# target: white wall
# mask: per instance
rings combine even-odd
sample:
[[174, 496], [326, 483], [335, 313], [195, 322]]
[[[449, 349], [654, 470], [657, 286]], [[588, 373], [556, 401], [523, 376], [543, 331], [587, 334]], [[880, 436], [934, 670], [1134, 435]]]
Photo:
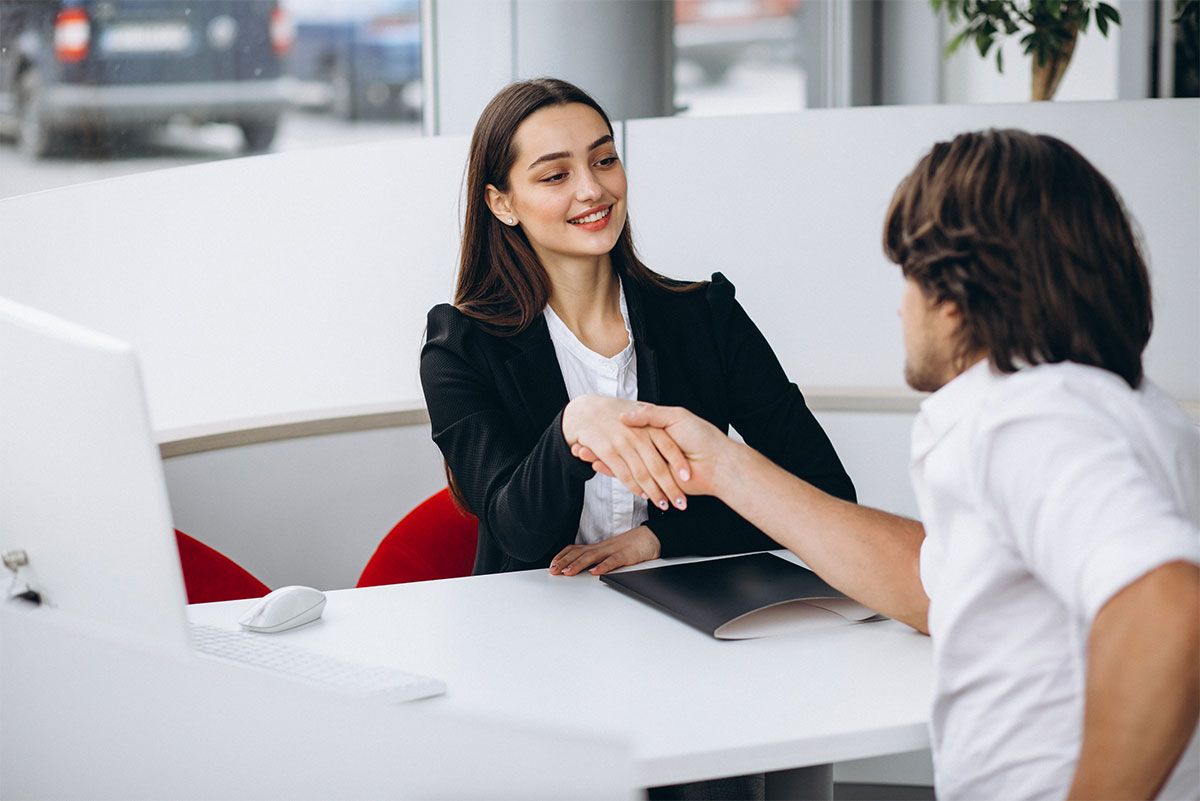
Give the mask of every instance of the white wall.
[[701, 278], [722, 270], [737, 286], [740, 300], [767, 335], [794, 380], [804, 386], [901, 386], [902, 348], [896, 310], [902, 283], [899, 272], [881, 253], [882, 221], [895, 186], [932, 144], [962, 131], [992, 127], [1018, 127], [1059, 136], [1077, 147], [1114, 183], [1145, 236], [1156, 297], [1155, 330], [1146, 354], [1147, 374], [1179, 399], [1200, 399], [1200, 271], [1196, 270], [1200, 246], [1200, 115], [1195, 101], [1132, 101], [1128, 102], [833, 109], [731, 118], [634, 120], [626, 124], [631, 214], [638, 243], [648, 265], [675, 277]]
[[306, 410], [420, 399], [417, 363], [428, 308], [452, 294], [457, 255], [460, 186], [467, 143], [461, 136], [387, 142], [247, 158], [129, 176], [0, 201], [0, 224], [4, 261], [0, 268], [0, 293], [134, 343], [142, 359], [154, 428], [168, 429]]
[[[143, 359], [154, 426], [172, 429], [276, 414], [421, 400], [417, 365], [427, 309], [451, 297], [457, 256], [459, 195], [465, 160], [465, 138], [436, 137], [273, 155], [142, 174], [0, 201], [0, 294], [135, 343]], [[640, 249], [652, 268], [689, 278], [724, 271], [800, 386], [901, 387], [901, 350], [895, 311], [901, 281], [879, 248], [881, 221], [894, 186], [932, 142], [968, 128], [1016, 126], [1053, 133], [1073, 143], [1113, 180], [1146, 236], [1157, 301], [1155, 332], [1147, 352], [1147, 373], [1178, 399], [1200, 399], [1200, 276], [1195, 266], [1200, 247], [1200, 103], [1179, 101], [862, 108], [729, 118], [635, 120], [625, 125], [624, 146], [630, 179], [631, 218]]]

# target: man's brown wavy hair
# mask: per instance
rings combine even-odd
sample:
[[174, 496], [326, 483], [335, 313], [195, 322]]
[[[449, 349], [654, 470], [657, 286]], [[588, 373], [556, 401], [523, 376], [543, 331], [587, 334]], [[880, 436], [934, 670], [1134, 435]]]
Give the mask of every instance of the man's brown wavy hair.
[[1075, 362], [1110, 370], [1136, 389], [1144, 378], [1141, 357], [1152, 330], [1151, 292], [1147, 267], [1129, 217], [1117, 193], [1105, 177], [1071, 146], [1053, 137], [1016, 130], [991, 130], [961, 134], [950, 141], [936, 144], [898, 186], [885, 219], [883, 238], [885, 254], [937, 304], [952, 300], [963, 315], [957, 350], [960, 361], [984, 352], [996, 369], [1009, 374], [1024, 364]]

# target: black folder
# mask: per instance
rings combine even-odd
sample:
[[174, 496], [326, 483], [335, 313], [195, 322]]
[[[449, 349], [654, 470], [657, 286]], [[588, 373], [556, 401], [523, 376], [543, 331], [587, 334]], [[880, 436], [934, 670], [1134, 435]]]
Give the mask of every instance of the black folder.
[[874, 612], [851, 600], [806, 568], [774, 554], [764, 552], [601, 575], [601, 581], [719, 639], [744, 639], [797, 630], [822, 627], [878, 618]]

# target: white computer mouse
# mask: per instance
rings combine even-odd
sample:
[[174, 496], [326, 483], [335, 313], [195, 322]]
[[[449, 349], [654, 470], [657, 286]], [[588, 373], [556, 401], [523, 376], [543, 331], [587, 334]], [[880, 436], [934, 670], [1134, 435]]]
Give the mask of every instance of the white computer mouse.
[[279, 588], [266, 595], [237, 621], [243, 628], [251, 631], [269, 633], [284, 631], [319, 619], [326, 604], [326, 596], [322, 591], [306, 586], [293, 585]]

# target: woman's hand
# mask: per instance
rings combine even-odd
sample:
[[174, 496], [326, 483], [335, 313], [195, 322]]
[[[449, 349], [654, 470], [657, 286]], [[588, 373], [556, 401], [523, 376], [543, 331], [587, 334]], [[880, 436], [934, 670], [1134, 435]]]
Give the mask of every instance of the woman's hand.
[[661, 549], [659, 540], [650, 529], [643, 525], [595, 544], [585, 545], [571, 545], [563, 549], [551, 562], [549, 572], [554, 575], [575, 575], [589, 568], [592, 575], [600, 575], [616, 568], [636, 564], [659, 557]]
[[564, 411], [562, 419], [563, 436], [576, 454], [583, 448], [603, 462], [612, 475], [629, 489], [665, 511], [672, 504], [681, 510], [686, 508], [686, 496], [679, 484], [690, 477], [690, 468], [682, 452], [669, 435], [654, 426], [630, 427], [621, 422], [621, 413], [633, 413], [639, 406], [637, 402], [597, 395], [583, 395], [572, 400]]
[[[680, 485], [689, 495], [718, 495], [737, 472], [731, 464], [730, 453], [737, 445], [713, 425], [680, 407], [662, 407], [644, 403], [638, 403], [619, 416], [623, 424], [651, 431], [659, 435], [669, 437], [673, 446], [681, 451], [690, 469], [689, 475], [681, 480]], [[622, 480], [600, 455], [581, 443], [572, 447], [572, 453], [578, 458], [592, 463], [596, 472]]]

